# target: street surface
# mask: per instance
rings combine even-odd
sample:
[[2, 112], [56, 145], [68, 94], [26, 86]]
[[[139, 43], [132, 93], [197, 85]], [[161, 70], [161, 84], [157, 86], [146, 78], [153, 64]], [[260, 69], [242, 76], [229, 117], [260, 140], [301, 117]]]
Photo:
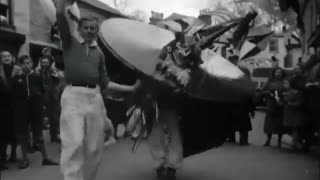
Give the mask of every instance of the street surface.
[[[256, 118], [252, 120], [254, 130], [250, 133], [249, 138], [251, 145], [246, 147], [235, 144], [226, 144], [220, 148], [214, 149], [199, 155], [186, 159], [183, 166], [177, 175], [179, 180], [320, 180], [319, 165], [319, 161], [313, 156], [290, 151], [286, 145], [283, 149], [276, 148], [276, 138], [274, 138], [272, 146], [267, 148], [263, 146], [265, 138], [263, 130], [264, 113], [256, 112]], [[152, 161], [145, 143], [143, 143], [139, 148], [136, 154], [131, 153], [132, 142], [129, 140], [120, 140], [117, 144], [106, 149], [101, 166], [96, 180], [156, 180], [155, 174], [152, 170]], [[63, 180], [58, 166], [54, 167], [41, 167], [41, 158], [39, 153], [30, 155], [31, 163], [30, 167], [25, 170], [18, 170], [16, 164], [11, 164], [8, 171], [1, 172], [1, 180]], [[59, 147], [58, 145], [47, 142], [50, 156], [59, 161]]]

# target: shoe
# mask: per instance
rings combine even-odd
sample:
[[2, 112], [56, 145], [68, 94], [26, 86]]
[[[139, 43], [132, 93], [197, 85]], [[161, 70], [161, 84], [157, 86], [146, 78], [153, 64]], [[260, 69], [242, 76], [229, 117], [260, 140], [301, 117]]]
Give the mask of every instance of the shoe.
[[27, 160], [23, 160], [19, 163], [19, 167], [18, 165], [19, 169], [27, 169], [25, 168], [29, 167], [29, 161]]
[[16, 156], [17, 155], [11, 155], [8, 161], [12, 163], [19, 161], [18, 160]]
[[247, 142], [240, 142], [240, 146], [248, 146], [250, 144]]
[[110, 137], [109, 140], [104, 143], [104, 147], [107, 147], [115, 144], [117, 141], [115, 137]]
[[157, 177], [159, 180], [165, 180], [166, 176], [166, 170], [164, 166], [162, 166], [156, 169]]
[[35, 153], [35, 151], [32, 146], [33, 145], [29, 144], [28, 145], [27, 149], [28, 147], [28, 153], [33, 154], [31, 153]]
[[44, 166], [56, 166], [60, 164], [50, 159], [43, 159], [42, 164]]
[[168, 167], [170, 168], [167, 168], [167, 171], [166, 178], [167, 176], [166, 180], [176, 180], [176, 169], [172, 168]]
[[40, 151], [40, 149], [39, 144], [34, 144], [32, 149], [35, 151]]
[[5, 164], [3, 162], [0, 166], [0, 171], [7, 170], [8, 170], [8, 166]]
[[277, 146], [278, 148], [282, 148], [282, 142], [280, 141], [278, 141], [278, 145]]

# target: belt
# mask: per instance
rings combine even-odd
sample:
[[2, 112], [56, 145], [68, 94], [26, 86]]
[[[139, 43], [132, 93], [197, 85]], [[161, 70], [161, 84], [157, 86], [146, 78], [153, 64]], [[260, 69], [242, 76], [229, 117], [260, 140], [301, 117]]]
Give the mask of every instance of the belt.
[[97, 85], [95, 84], [87, 84], [83, 83], [85, 84], [80, 84], [76, 83], [76, 84], [71, 83], [70, 85], [72, 86], [79, 87], [93, 88], [96, 88]]

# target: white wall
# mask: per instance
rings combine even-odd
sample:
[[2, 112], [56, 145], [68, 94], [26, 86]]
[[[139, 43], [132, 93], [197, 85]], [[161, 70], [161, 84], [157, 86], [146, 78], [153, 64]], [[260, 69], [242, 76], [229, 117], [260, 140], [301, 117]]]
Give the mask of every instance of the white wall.
[[29, 15], [30, 9], [29, 11], [30, 7], [29, 4], [30, 4], [29, 0], [15, 0], [14, 3], [14, 24], [16, 28], [16, 31], [21, 34], [25, 34], [25, 35], [29, 34], [30, 30], [29, 21], [30, 23], [30, 13]]
[[[30, 32], [30, 0], [15, 0], [14, 3], [14, 24], [16, 28], [16, 31], [19, 33], [26, 35], [26, 42]], [[29, 47], [27, 43], [25, 43], [20, 49], [18, 55], [19, 56], [24, 55], [28, 55], [29, 53]]]

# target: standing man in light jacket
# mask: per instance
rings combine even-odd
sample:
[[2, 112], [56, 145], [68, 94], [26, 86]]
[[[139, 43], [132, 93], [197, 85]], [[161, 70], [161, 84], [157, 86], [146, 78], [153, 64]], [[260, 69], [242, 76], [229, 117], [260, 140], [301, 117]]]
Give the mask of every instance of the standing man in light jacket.
[[78, 20], [78, 29], [79, 36], [75, 35], [71, 25], [72, 20], [77, 20], [68, 7], [71, 7], [77, 0], [58, 0], [57, 7], [57, 20], [61, 38], [62, 40], [63, 56], [65, 67], [65, 79], [67, 84], [62, 95], [61, 100], [62, 109], [60, 123], [60, 131], [62, 144], [61, 165], [62, 172], [65, 180], [94, 180], [101, 158], [102, 160], [105, 128], [107, 128], [109, 134], [113, 134], [113, 127], [106, 115], [106, 111], [101, 93], [108, 89], [108, 91], [134, 92], [139, 83], [132, 86], [119, 85], [110, 81], [107, 74], [105, 64], [105, 58], [96, 41], [99, 27], [97, 17], [83, 17]]

